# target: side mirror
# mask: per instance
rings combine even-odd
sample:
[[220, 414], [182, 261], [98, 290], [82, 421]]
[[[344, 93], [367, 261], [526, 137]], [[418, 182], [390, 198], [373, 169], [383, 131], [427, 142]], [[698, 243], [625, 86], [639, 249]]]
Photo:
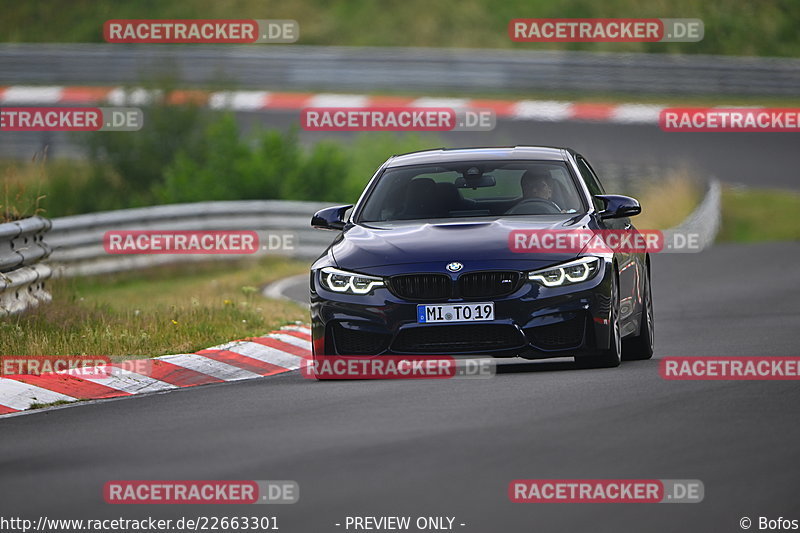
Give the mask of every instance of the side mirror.
[[353, 207], [353, 205], [342, 205], [323, 209], [314, 214], [311, 220], [311, 226], [318, 229], [341, 230], [345, 227], [344, 215], [347, 210]]
[[639, 203], [636, 199], [627, 196], [617, 195], [595, 195], [595, 197], [603, 201], [605, 205], [605, 209], [599, 213], [601, 219], [623, 218], [638, 215], [641, 211], [641, 207]]

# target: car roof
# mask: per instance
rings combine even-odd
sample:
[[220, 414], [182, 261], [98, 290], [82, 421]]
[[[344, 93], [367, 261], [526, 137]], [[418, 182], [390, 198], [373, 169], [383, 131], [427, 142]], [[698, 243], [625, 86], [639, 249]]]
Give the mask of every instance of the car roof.
[[504, 160], [542, 160], [565, 161], [567, 152], [574, 153], [571, 149], [567, 148], [540, 146], [515, 146], [513, 147], [487, 147], [448, 149], [444, 148], [416, 152], [394, 156], [387, 161], [386, 167], [390, 168], [410, 165], [443, 163], [476, 160], [493, 161]]

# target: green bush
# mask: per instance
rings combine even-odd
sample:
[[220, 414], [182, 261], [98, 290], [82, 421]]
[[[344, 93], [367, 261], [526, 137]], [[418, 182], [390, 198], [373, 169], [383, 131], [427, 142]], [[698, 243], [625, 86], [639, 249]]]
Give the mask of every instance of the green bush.
[[41, 205], [50, 217], [159, 204], [252, 199], [286, 199], [354, 203], [378, 167], [388, 156], [442, 145], [437, 137], [388, 133], [363, 133], [343, 141], [325, 140], [310, 146], [301, 145], [297, 131], [258, 130], [243, 136], [233, 114], [205, 113], [195, 108], [156, 105], [145, 109], [146, 127], [136, 133], [96, 132], [82, 137], [91, 156], [88, 162], [41, 162], [29, 170], [29, 192], [38, 191], [45, 196]]
[[235, 182], [246, 180], [246, 160], [250, 153], [247, 147], [240, 141], [237, 126], [232, 117], [226, 116], [221, 119], [208, 125], [198, 142], [198, 146], [185, 147], [178, 150], [171, 161], [164, 163], [163, 179], [152, 184], [153, 198], [160, 203], [195, 202], [205, 200], [230, 200], [236, 198]]
[[[162, 100], [145, 108], [146, 126], [134, 134], [123, 132], [95, 132], [84, 134], [83, 138], [94, 166], [94, 175], [90, 181], [90, 188], [101, 192], [104, 188], [125, 199], [124, 203], [130, 205], [146, 205], [153, 202], [152, 190], [163, 182], [164, 169], [173, 163], [180, 152], [190, 157], [202, 157], [205, 149], [203, 134], [210, 116], [193, 105], [169, 105], [165, 101], [169, 96], [167, 90]], [[110, 198], [110, 204], [116, 204], [114, 200]]]
[[288, 173], [285, 180], [280, 184], [281, 198], [288, 199], [328, 201], [333, 202], [346, 202], [350, 200], [344, 186], [348, 175], [349, 168], [348, 157], [342, 145], [329, 141], [324, 141], [315, 145], [293, 172]]
[[184, 151], [179, 152], [172, 163], [165, 170], [163, 183], [154, 186], [154, 198], [161, 203], [248, 199], [313, 199], [337, 201], [342, 198], [342, 184], [348, 172], [347, 157], [341, 145], [330, 142], [316, 144], [308, 153], [301, 149], [294, 131], [286, 134], [275, 131], [259, 132], [250, 143], [240, 137], [237, 124], [232, 116], [225, 116], [208, 127], [201, 141], [202, 150], [194, 158]]

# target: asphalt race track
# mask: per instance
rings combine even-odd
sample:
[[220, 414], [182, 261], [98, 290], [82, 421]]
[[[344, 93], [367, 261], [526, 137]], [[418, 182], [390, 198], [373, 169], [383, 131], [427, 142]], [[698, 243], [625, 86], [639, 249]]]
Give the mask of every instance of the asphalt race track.
[[[283, 532], [342, 531], [345, 516], [409, 515], [454, 516], [457, 532], [740, 531], [740, 517], [798, 518], [800, 431], [796, 416], [800, 393], [796, 382], [665, 381], [658, 374], [658, 359], [667, 356], [797, 356], [800, 333], [800, 285], [797, 281], [798, 242], [750, 245], [718, 245], [699, 254], [663, 254], [652, 257], [657, 356], [651, 361], [629, 362], [614, 370], [576, 370], [570, 361], [501, 363], [498, 376], [486, 380], [318, 382], [306, 380], [297, 372], [264, 379], [207, 386], [123, 400], [97, 402], [0, 419], [0, 515], [32, 518], [125, 518], [275, 515]], [[673, 166], [686, 165], [700, 175], [753, 186], [797, 189], [797, 135], [782, 133], [735, 134], [665, 133], [653, 125], [632, 126], [570, 122], [499, 121], [490, 143], [570, 145], [592, 160]], [[106, 481], [137, 479], [297, 480], [301, 501], [293, 506], [114, 506], [103, 503], [102, 488]], [[511, 504], [506, 493], [510, 480], [519, 479], [699, 479], [705, 484], [705, 500], [698, 504]], [[288, 128], [297, 124], [297, 113], [240, 113], [243, 126]], [[450, 133], [443, 138], [454, 147], [487, 144], [486, 133]], [[298, 300], [307, 297], [305, 278], [285, 293]], [[313, 142], [322, 134], [300, 133], [303, 142]]]
[[[797, 163], [798, 134], [761, 132], [747, 133], [662, 132], [656, 124], [631, 125], [570, 121], [543, 121], [498, 119], [496, 127], [488, 136], [486, 132], [443, 132], [441, 136], [449, 148], [482, 146], [539, 145], [571, 147], [583, 154], [592, 164], [607, 163], [686, 168], [704, 178], [713, 176], [726, 183], [760, 187], [800, 189], [800, 176]], [[298, 127], [298, 113], [274, 111], [261, 113], [239, 113], [236, 120], [245, 127], [282, 128]], [[353, 133], [301, 132], [301, 139], [312, 142], [333, 136], [344, 138], [352, 137]], [[612, 176], [600, 176], [606, 181]]]
[[[79, 518], [277, 515], [282, 531], [345, 531], [336, 525], [350, 515], [456, 516], [456, 531], [502, 531], [738, 531], [741, 516], [791, 517], [797, 510], [800, 427], [795, 416], [800, 394], [796, 382], [674, 382], [660, 379], [657, 359], [669, 355], [797, 355], [800, 291], [794, 266], [800, 256], [800, 244], [720, 245], [699, 254], [663, 254], [653, 258], [657, 353], [654, 361], [630, 362], [610, 370], [575, 370], [570, 362], [505, 363], [496, 377], [484, 380], [312, 382], [295, 372], [273, 378], [209, 386], [126, 400], [100, 402], [4, 419], [0, 436], [0, 501], [6, 516]], [[290, 479], [300, 482], [300, 503], [281, 506], [114, 506], [103, 503], [102, 484], [114, 479]], [[701, 479], [705, 484], [705, 500], [698, 504], [511, 504], [506, 494], [509, 481], [519, 478], [614, 478]]]

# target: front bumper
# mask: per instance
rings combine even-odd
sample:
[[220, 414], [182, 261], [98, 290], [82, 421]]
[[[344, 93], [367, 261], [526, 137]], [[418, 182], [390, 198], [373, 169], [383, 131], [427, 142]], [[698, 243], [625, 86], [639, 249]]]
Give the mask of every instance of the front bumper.
[[[311, 270], [311, 313], [314, 355], [487, 355], [497, 357], [521, 357], [533, 359], [570, 356], [585, 357], [595, 355], [608, 348], [610, 335], [610, 299], [612, 267], [606, 260], [598, 274], [585, 282], [561, 287], [547, 288], [526, 279], [514, 293], [498, 298], [471, 300], [453, 299], [436, 302], [418, 302], [399, 298], [383, 286], [368, 295], [348, 295], [325, 290], [319, 282], [319, 270]], [[468, 303], [472, 301], [494, 301], [495, 319], [491, 321], [466, 323], [424, 324], [417, 323], [417, 303], [439, 304]]]

